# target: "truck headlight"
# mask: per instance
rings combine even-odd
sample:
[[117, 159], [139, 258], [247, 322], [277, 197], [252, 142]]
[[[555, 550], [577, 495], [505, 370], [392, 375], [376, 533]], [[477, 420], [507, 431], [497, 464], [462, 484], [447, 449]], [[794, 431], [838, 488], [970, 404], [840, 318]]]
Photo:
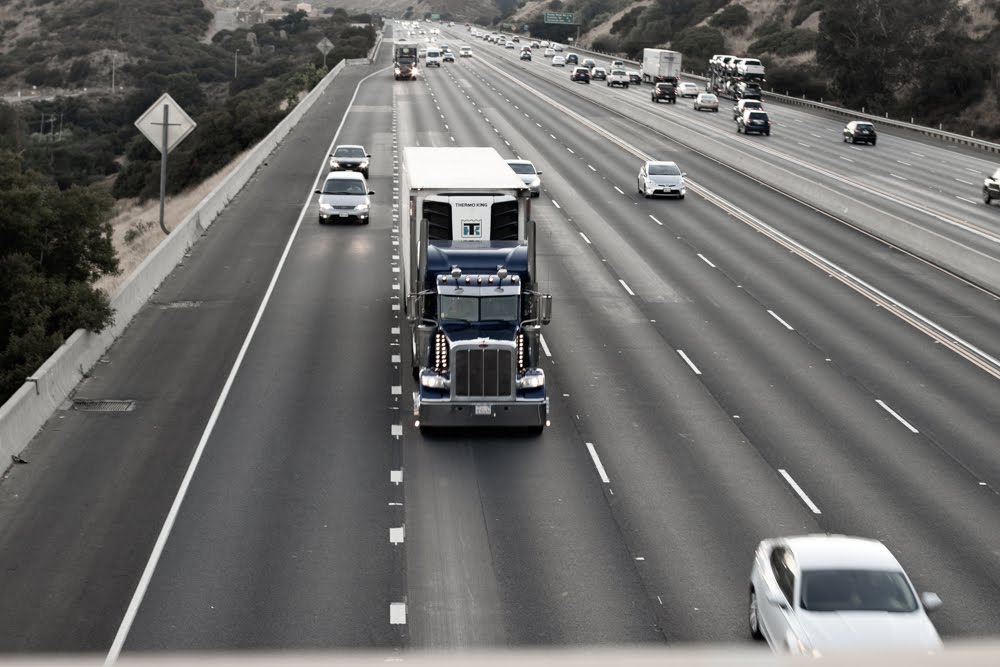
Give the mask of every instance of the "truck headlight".
[[450, 382], [448, 378], [434, 373], [422, 373], [420, 377], [421, 386], [429, 389], [442, 390], [447, 390], [450, 386]]
[[543, 369], [533, 369], [526, 372], [522, 377], [517, 380], [517, 387], [520, 389], [531, 389], [543, 387], [545, 383], [545, 377]]

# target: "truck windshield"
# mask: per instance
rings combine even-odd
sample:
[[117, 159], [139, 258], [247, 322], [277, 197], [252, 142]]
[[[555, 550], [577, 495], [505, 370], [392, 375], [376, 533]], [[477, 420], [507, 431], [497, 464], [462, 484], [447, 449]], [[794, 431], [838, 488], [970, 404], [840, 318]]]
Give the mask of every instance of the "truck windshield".
[[472, 297], [445, 295], [440, 295], [438, 299], [440, 320], [458, 320], [467, 322], [488, 321], [496, 321], [515, 322], [519, 321], [518, 296]]

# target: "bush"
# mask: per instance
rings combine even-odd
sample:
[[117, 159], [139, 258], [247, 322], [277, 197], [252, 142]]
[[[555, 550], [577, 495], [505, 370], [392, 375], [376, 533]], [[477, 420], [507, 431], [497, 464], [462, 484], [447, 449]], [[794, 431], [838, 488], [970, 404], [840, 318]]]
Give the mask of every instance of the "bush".
[[781, 94], [787, 94], [798, 97], [805, 95], [807, 99], [819, 100], [828, 96], [828, 89], [826, 80], [821, 76], [821, 71], [816, 65], [774, 65], [768, 64], [767, 71], [768, 82], [767, 87]]
[[681, 30], [671, 43], [672, 48], [682, 53], [689, 69], [693, 63], [700, 63], [704, 66], [713, 55], [724, 51], [725, 41], [721, 32], [717, 29], [703, 26], [697, 26]]
[[750, 51], [757, 54], [768, 53], [780, 56], [789, 56], [815, 50], [817, 45], [818, 34], [811, 30], [797, 28], [770, 34], [753, 42], [749, 47]]
[[713, 27], [724, 30], [734, 30], [738, 29], [742, 32], [750, 23], [750, 13], [745, 7], [739, 4], [735, 4], [726, 7], [716, 14], [709, 20], [709, 24]]

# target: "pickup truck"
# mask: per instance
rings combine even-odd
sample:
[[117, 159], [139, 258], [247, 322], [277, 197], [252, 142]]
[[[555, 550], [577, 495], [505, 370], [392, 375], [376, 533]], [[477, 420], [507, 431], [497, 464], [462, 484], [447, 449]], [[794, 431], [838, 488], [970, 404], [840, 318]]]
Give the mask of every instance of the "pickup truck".
[[630, 79], [625, 69], [612, 69], [610, 73], [607, 76], [606, 81], [606, 85], [610, 87], [615, 86], [623, 87], [627, 89], [629, 87]]

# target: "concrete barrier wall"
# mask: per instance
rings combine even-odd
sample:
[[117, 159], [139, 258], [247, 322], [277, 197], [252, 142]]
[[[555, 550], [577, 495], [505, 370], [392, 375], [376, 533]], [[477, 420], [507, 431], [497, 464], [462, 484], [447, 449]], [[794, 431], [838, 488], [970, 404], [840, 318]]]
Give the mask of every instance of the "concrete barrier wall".
[[[346, 63], [342, 59], [312, 90], [232, 171], [156, 248], [112, 296], [111, 303], [115, 316], [114, 323], [99, 333], [77, 330], [65, 342], [0, 409], [0, 468], [6, 467], [11, 455], [19, 453], [50, 417], [67, 399], [73, 390], [121, 334], [163, 281], [182, 259], [188, 250], [241, 190], [274, 149], [305, 114], [344, 68]], [[381, 40], [380, 36], [372, 51], [374, 55]]]

